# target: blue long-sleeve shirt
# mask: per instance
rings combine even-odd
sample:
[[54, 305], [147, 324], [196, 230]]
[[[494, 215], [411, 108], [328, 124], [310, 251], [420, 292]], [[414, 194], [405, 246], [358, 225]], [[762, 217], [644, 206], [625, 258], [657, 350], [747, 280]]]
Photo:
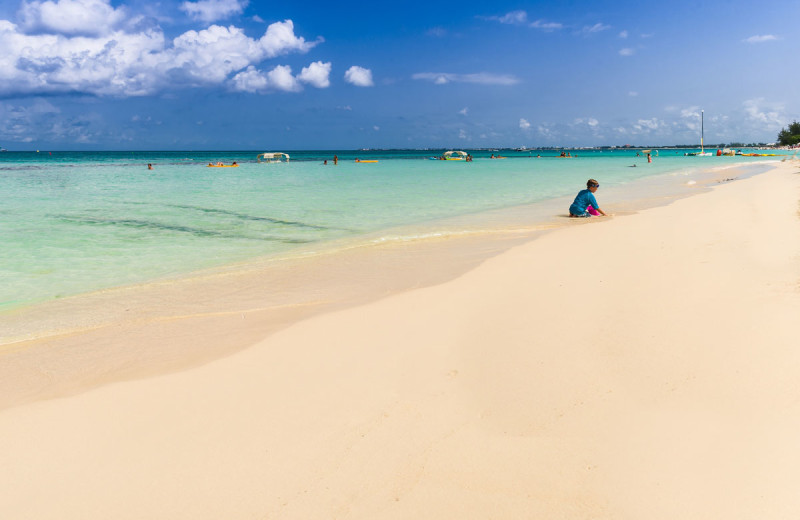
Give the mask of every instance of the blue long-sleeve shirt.
[[569, 209], [570, 213], [574, 215], [581, 215], [585, 214], [588, 206], [591, 205], [596, 209], [600, 209], [595, 197], [589, 189], [584, 189], [579, 192]]

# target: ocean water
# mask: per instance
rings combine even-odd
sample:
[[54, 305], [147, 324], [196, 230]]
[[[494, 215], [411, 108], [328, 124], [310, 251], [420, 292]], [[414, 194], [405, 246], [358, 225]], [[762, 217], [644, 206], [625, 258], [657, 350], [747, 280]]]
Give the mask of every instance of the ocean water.
[[[284, 164], [257, 163], [257, 151], [224, 152], [0, 152], [0, 240], [0, 312], [100, 289], [170, 277], [253, 259], [308, 253], [318, 248], [375, 239], [409, 225], [421, 231], [447, 219], [509, 208], [532, 208], [547, 201], [575, 195], [589, 177], [598, 179], [603, 187], [623, 186], [642, 178], [760, 160], [748, 157], [683, 157], [684, 150], [661, 150], [651, 165], [634, 150], [576, 150], [576, 158], [562, 159], [554, 150], [473, 152], [474, 162], [429, 160], [443, 151], [289, 151], [291, 162]], [[238, 168], [207, 168], [208, 162], [240, 163]], [[374, 163], [355, 163], [356, 158], [378, 160]], [[491, 153], [508, 157], [499, 161], [488, 158]], [[333, 154], [338, 154], [340, 164], [333, 166]]]

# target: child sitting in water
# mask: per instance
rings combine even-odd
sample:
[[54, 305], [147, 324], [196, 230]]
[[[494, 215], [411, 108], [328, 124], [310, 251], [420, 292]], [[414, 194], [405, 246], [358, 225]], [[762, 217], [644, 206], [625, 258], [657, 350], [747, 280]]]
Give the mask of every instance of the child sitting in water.
[[570, 217], [590, 217], [593, 215], [600, 215], [607, 216], [599, 206], [594, 195], [599, 187], [599, 183], [593, 179], [587, 180], [587, 189], [580, 191], [571, 205], [569, 209]]

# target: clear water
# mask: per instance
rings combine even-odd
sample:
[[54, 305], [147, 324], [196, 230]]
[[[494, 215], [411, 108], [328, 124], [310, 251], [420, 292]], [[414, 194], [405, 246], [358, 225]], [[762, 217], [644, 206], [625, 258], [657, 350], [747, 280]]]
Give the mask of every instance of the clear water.
[[[591, 176], [606, 186], [620, 186], [642, 177], [756, 160], [748, 157], [683, 157], [683, 150], [662, 150], [651, 165], [634, 150], [579, 150], [575, 159], [560, 159], [552, 149], [527, 152], [500, 151], [506, 160], [489, 160], [490, 152], [473, 152], [474, 162], [428, 160], [443, 151], [287, 151], [293, 159], [287, 164], [259, 164], [254, 160], [259, 151], [229, 152], [0, 152], [0, 241], [0, 311], [99, 289], [150, 280], [256, 258], [283, 255], [314, 244], [371, 236], [398, 226], [421, 226], [442, 219], [546, 201], [575, 194]], [[240, 163], [238, 168], [207, 168], [208, 162]], [[355, 163], [355, 157], [380, 161], [376, 163]], [[333, 154], [339, 155], [339, 165], [333, 166]]]

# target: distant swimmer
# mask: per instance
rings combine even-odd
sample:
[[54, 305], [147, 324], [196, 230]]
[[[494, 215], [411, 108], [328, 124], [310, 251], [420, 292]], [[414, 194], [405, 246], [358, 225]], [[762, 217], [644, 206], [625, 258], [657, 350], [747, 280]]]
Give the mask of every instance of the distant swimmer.
[[637, 165], [635, 164], [631, 165], [628, 167], [637, 167]]
[[235, 161], [233, 161], [232, 166], [238, 166], [237, 162]]
[[153, 167], [151, 163], [148, 163], [148, 170], [153, 170]]
[[333, 159], [334, 165], [337, 165], [338, 163], [338, 156], [336, 155], [334, 155]]
[[600, 185], [594, 178], [587, 181], [587, 189], [580, 191], [571, 205], [569, 209], [570, 217], [590, 217], [594, 215], [601, 215], [606, 216], [605, 212], [600, 208], [594, 195]]

